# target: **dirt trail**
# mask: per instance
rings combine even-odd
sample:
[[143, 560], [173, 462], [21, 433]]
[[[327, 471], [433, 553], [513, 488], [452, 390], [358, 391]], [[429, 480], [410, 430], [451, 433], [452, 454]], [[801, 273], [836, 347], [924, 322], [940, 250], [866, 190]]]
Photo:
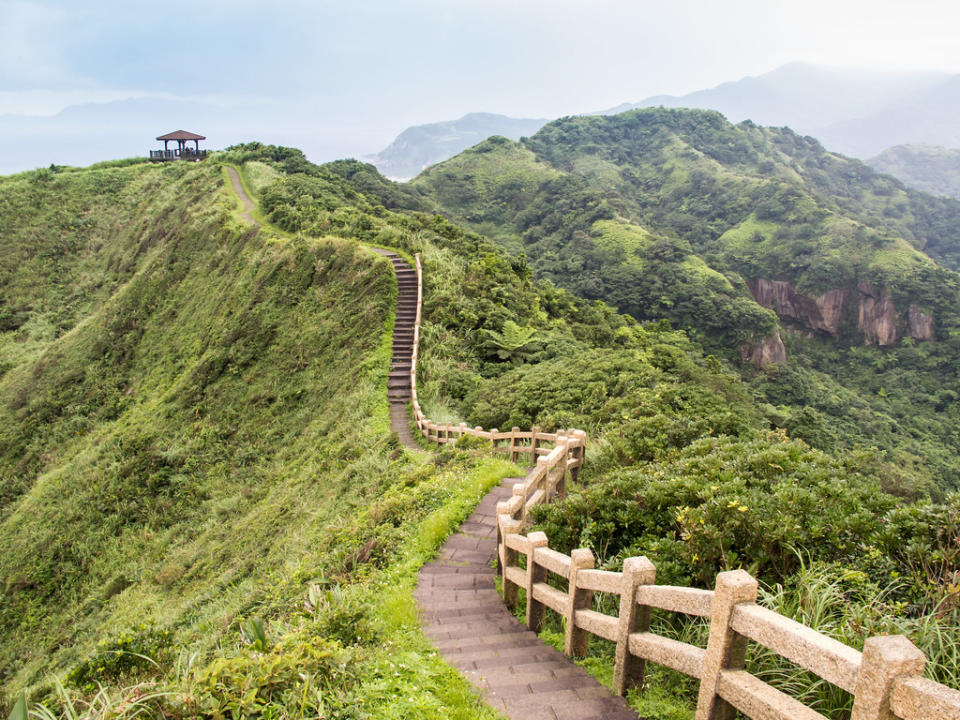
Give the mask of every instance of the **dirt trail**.
[[231, 167], [227, 166], [227, 171], [230, 178], [233, 189], [242, 202], [246, 209], [241, 216], [248, 222], [255, 225], [260, 226], [260, 223], [253, 218], [252, 212], [255, 208], [255, 204], [247, 194], [236, 170]]

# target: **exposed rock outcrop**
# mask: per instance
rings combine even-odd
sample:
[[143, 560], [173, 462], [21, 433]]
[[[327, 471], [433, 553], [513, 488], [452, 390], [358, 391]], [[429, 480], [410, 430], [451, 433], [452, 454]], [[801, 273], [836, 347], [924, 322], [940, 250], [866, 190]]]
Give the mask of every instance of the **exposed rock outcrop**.
[[876, 288], [866, 283], [861, 283], [856, 287], [860, 296], [858, 323], [858, 328], [863, 332], [865, 343], [869, 345], [876, 344], [880, 346], [887, 346], [895, 344], [897, 340], [896, 313], [894, 305], [885, 288]]
[[795, 287], [791, 282], [761, 279], [749, 282], [749, 288], [755, 300], [765, 307], [772, 308], [780, 317], [795, 320], [812, 330], [828, 333], [836, 339], [839, 335], [839, 328], [848, 294], [847, 290], [831, 290], [817, 297], [811, 297], [797, 292]]
[[[787, 281], [760, 279], [749, 281], [748, 286], [754, 298], [758, 303], [775, 311], [780, 318], [794, 321], [814, 332], [826, 333], [838, 340], [845, 313], [856, 311], [857, 325], [867, 345], [889, 346], [896, 344], [900, 337], [908, 336], [917, 340], [933, 340], [933, 318], [913, 304], [901, 319], [887, 289], [862, 282], [857, 285], [854, 298], [850, 289], [835, 289], [818, 296], [809, 296], [798, 292], [793, 284]], [[758, 351], [757, 346], [750, 345], [751, 358]], [[856, 306], [848, 308], [850, 301], [856, 302]], [[773, 352], [772, 346], [767, 352]]]
[[933, 333], [933, 317], [925, 313], [916, 305], [910, 305], [908, 312], [908, 335], [917, 340], [932, 340], [934, 336]]
[[773, 335], [763, 338], [759, 341], [746, 344], [741, 350], [741, 358], [744, 363], [750, 363], [759, 369], [772, 364], [785, 364], [787, 360], [786, 350], [778, 330]]

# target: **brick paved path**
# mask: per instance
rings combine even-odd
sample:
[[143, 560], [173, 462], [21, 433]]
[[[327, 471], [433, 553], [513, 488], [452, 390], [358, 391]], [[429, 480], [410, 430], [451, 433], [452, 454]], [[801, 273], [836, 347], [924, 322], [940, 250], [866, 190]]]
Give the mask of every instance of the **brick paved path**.
[[491, 564], [496, 554], [495, 512], [497, 502], [511, 497], [512, 485], [523, 479], [508, 479], [484, 498], [474, 512], [444, 544], [437, 559], [421, 568], [416, 593], [424, 631], [446, 660], [459, 669], [478, 689], [487, 703], [514, 720], [639, 720], [622, 698], [617, 697], [559, 651], [545, 644], [513, 616], [503, 603], [494, 585], [495, 572]]

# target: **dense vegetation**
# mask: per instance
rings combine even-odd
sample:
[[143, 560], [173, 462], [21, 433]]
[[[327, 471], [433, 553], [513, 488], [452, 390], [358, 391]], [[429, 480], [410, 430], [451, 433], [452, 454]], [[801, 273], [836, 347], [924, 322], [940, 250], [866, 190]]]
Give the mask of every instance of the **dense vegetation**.
[[[564, 501], [538, 511], [537, 521], [558, 548], [593, 547], [604, 567], [615, 567], [629, 554], [646, 554], [657, 564], [659, 581], [709, 585], [716, 570], [744, 566], [762, 578], [765, 603], [854, 645], [876, 632], [906, 632], [930, 655], [933, 675], [956, 685], [960, 499], [946, 491], [956, 467], [956, 369], [951, 338], [881, 350], [787, 335], [792, 364], [747, 376], [703, 344], [720, 350], [778, 322], [675, 232], [643, 229], [586, 180], [537, 160], [527, 148], [496, 140], [474, 153], [517, 155], [526, 173], [549, 176], [557, 228], [588, 218], [617, 243], [640, 247], [632, 262], [677, 268], [669, 290], [693, 324], [716, 302], [746, 325], [677, 329], [663, 319], [647, 323], [561, 288], [517, 249], [525, 242], [500, 220], [468, 221], [491, 238], [430, 212], [434, 196], [384, 180], [372, 167], [349, 161], [313, 166], [296, 150], [251, 144], [231, 149], [218, 158], [239, 167], [272, 229], [253, 230], [240, 222], [216, 164], [108, 167], [23, 174], [2, 180], [4, 258], [28, 243], [44, 243], [59, 266], [39, 264], [17, 282], [4, 275], [4, 306], [15, 319], [3, 335], [0, 542], [23, 551], [0, 560], [6, 602], [1, 610], [0, 668], [7, 693], [27, 687], [54, 708], [90, 701], [98, 707], [161, 707], [167, 717], [481, 717], [485, 714], [457, 674], [439, 662], [417, 629], [410, 592], [416, 569], [486, 487], [516, 469], [476, 451], [447, 450], [433, 457], [400, 449], [388, 430], [385, 389], [394, 288], [387, 263], [361, 248], [362, 242], [422, 254], [426, 273], [420, 396], [432, 418], [490, 426], [582, 427], [591, 435], [584, 483]], [[690, 685], [663, 671], [651, 691], [632, 699], [651, 719], [689, 717]], [[802, 695], [831, 717], [842, 718], [847, 701], [802, 677], [793, 679]], [[663, 631], [690, 638], [702, 629], [658, 617]], [[771, 677], [788, 671], [762, 656], [751, 665]], [[43, 287], [62, 277], [61, 304], [49, 303]], [[500, 181], [512, 165], [489, 166], [488, 181]], [[681, 256], [648, 249], [661, 242], [683, 249]], [[67, 685], [59, 702], [53, 673]], [[491, 205], [490, 218], [515, 212]]]
[[[727, 123], [717, 112], [659, 109], [632, 111], [617, 116], [567, 118], [549, 124], [532, 137], [518, 143], [495, 137], [423, 173], [412, 185], [452, 217], [489, 236], [509, 252], [527, 254], [533, 273], [586, 298], [602, 299], [641, 320], [667, 319], [716, 356], [736, 362], [745, 343], [772, 336], [778, 327], [787, 349], [788, 365], [742, 370], [768, 422], [826, 451], [876, 447], [904, 471], [886, 485], [901, 494], [960, 487], [957, 394], [960, 390], [960, 309], [955, 257], [960, 247], [960, 204], [907, 190], [894, 179], [877, 174], [859, 162], [826, 152], [815, 140], [781, 129]], [[866, 348], [856, 300], [862, 286], [885, 289], [897, 309], [902, 339], [907, 308], [914, 305], [932, 318], [933, 343], [903, 339], [898, 347]], [[778, 317], [755, 302], [747, 284], [763, 280], [789, 283], [799, 300], [811, 304], [827, 290], [843, 291], [849, 299], [834, 327], [810, 326], [794, 316]]]

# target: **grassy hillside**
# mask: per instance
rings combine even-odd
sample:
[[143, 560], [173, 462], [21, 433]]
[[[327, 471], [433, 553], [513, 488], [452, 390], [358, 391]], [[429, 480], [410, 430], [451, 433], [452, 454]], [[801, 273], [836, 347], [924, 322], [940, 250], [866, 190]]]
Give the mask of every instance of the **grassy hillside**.
[[775, 316], [752, 301], [743, 287], [737, 288], [728, 278], [710, 268], [685, 241], [652, 232], [619, 214], [604, 195], [577, 173], [566, 172], [547, 162], [523, 145], [500, 138], [493, 138], [425, 172], [413, 184], [450, 216], [491, 237], [509, 251], [528, 254], [535, 274], [588, 299], [602, 299], [640, 319], [665, 318], [686, 329], [703, 331], [706, 340], [721, 348], [769, 334], [775, 326]]
[[[30, 174], [4, 179], [5, 221], [24, 234], [3, 234], [5, 256], [15, 256], [33, 238], [59, 258], [61, 273], [38, 263], [35, 282], [6, 282], [3, 293], [27, 319], [5, 335], [6, 348], [32, 342], [30, 353], [5, 353], [0, 461], [4, 492], [0, 521], [0, 546], [10, 549], [0, 561], [5, 600], [1, 611], [0, 671], [6, 691], [29, 687], [35, 700], [51, 690], [54, 673], [89, 699], [104, 682], [114, 700], [160, 689], [168, 717], [219, 717], [233, 707], [247, 716], [303, 708], [350, 707], [358, 692], [375, 714], [407, 682], [419, 687], [415, 703], [399, 703], [396, 711], [426, 718], [439, 711], [470, 718], [480, 713], [463, 680], [433, 660], [417, 632], [409, 593], [415, 569], [485, 487], [513, 468], [479, 458], [430, 463], [400, 452], [389, 430], [385, 390], [395, 285], [389, 264], [355, 243], [332, 239], [284, 238], [240, 224], [216, 162], [199, 165], [136, 166]], [[43, 292], [44, 277], [58, 279], [57, 297], [75, 298], [57, 331], [30, 334], [56, 305]], [[398, 674], [386, 657], [388, 642], [409, 667]], [[70, 247], [102, 248], [99, 254], [70, 253]], [[312, 583], [315, 588], [310, 612], [302, 611]], [[262, 620], [266, 641], [249, 634]], [[60, 234], [67, 222], [85, 230]], [[9, 209], [34, 219], [20, 224]]]
[[[125, 184], [133, 194], [147, 178], [163, 185], [164, 199], [115, 220], [119, 228], [139, 223], [141, 230], [112, 236], [89, 231], [118, 256], [142, 247], [139, 264], [124, 284], [72, 330], [53, 341], [37, 359], [8, 370], [2, 381], [2, 472], [6, 489], [0, 543], [21, 548], [17, 556], [5, 555], [0, 568], [8, 594], [1, 616], [7, 645], [5, 675], [87, 634], [92, 627], [117, 628], [146, 619], [168, 623], [198, 610], [193, 605], [217, 587], [241, 586], [249, 575], [283, 565], [290, 523], [323, 523], [316, 510], [357, 501], [359, 491], [334, 471], [333, 461], [350, 443], [349, 422], [332, 432], [331, 419], [351, 412], [360, 437], [367, 423], [384, 423], [376, 383], [358, 384], [357, 396], [334, 392], [344, 378], [372, 372], [390, 316], [391, 282], [389, 268], [357, 254], [357, 248], [330, 243], [276, 242], [231, 222], [220, 189], [220, 171], [213, 163], [194, 170], [143, 167], [106, 171], [116, 185]], [[88, 185], [88, 173], [69, 173], [36, 191], [49, 204]], [[229, 589], [220, 594], [206, 621], [230, 607]], [[353, 300], [351, 315], [335, 312], [342, 299]]]

